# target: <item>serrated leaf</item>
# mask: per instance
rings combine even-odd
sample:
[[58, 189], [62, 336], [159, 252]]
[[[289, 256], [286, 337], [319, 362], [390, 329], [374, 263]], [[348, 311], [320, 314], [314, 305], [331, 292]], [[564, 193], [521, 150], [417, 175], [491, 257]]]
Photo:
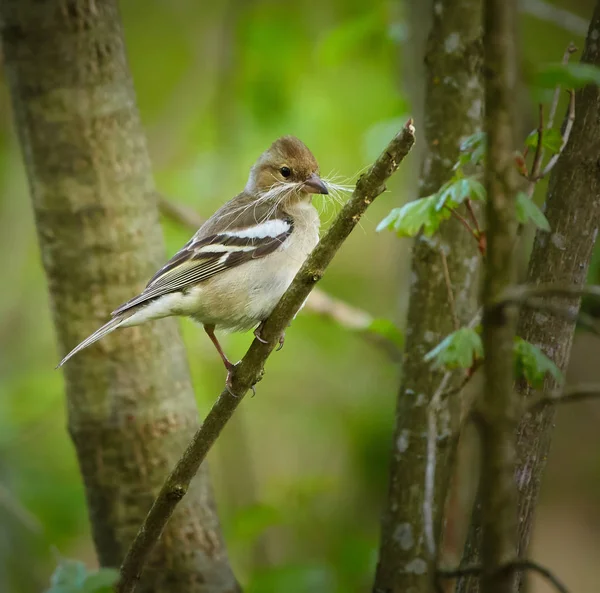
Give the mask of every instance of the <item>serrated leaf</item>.
[[516, 199], [516, 212], [517, 220], [522, 224], [526, 224], [530, 219], [537, 228], [546, 231], [550, 231], [551, 229], [548, 220], [538, 206], [523, 192], [518, 192]]
[[581, 88], [589, 84], [593, 84], [600, 85], [600, 68], [590, 64], [580, 63], [570, 63], [566, 64], [558, 63], [554, 63], [543, 66], [537, 73], [534, 78], [534, 85], [541, 88], [554, 88], [561, 85], [565, 88], [576, 89]]
[[482, 132], [477, 132], [466, 138], [461, 142], [460, 149], [463, 152], [469, 152], [481, 146], [485, 146], [487, 137], [485, 132], [481, 131]]
[[76, 590], [81, 587], [87, 575], [87, 570], [84, 563], [76, 560], [66, 559], [62, 559], [52, 575], [50, 580], [52, 587], [62, 586]]
[[394, 344], [400, 349], [403, 347], [404, 340], [402, 332], [398, 328], [391, 320], [384, 318], [375, 318], [371, 323], [367, 329], [367, 331], [377, 334], [385, 338]]
[[514, 346], [515, 368], [515, 375], [524, 377], [529, 384], [536, 388], [542, 387], [545, 379], [548, 374], [554, 378], [560, 384], [563, 380], [563, 374], [553, 361], [549, 358], [536, 346], [516, 336]]
[[478, 165], [484, 162], [486, 153], [487, 146], [483, 143], [477, 147], [471, 152], [471, 156], [470, 160], [473, 165]]
[[483, 347], [481, 339], [479, 335], [475, 329], [464, 327], [450, 334], [445, 338], [438, 345], [425, 355], [424, 360], [427, 362], [434, 361], [434, 367], [443, 367], [447, 369], [462, 368], [466, 369], [471, 368], [476, 360], [483, 357]]
[[82, 593], [111, 593], [113, 589], [113, 585], [117, 582], [119, 575], [118, 570], [110, 568], [100, 568], [97, 572], [89, 573], [86, 578], [81, 589]]
[[471, 200], [482, 201], [486, 201], [487, 195], [484, 185], [472, 177], [466, 179], [469, 185], [469, 196]]
[[[555, 129], [548, 130], [544, 130], [542, 137], [542, 147], [554, 153], [558, 153], [560, 151], [562, 144], [562, 136], [559, 130]], [[537, 148], [538, 140], [538, 131], [536, 129], [530, 133], [525, 142], [526, 146]]]
[[414, 237], [423, 229], [424, 234], [431, 237], [439, 227], [440, 223], [451, 215], [447, 209], [436, 211], [436, 203], [439, 198], [437, 194], [407, 203], [403, 207], [394, 209], [380, 222], [376, 229], [378, 232], [384, 229], [394, 230], [399, 237]]

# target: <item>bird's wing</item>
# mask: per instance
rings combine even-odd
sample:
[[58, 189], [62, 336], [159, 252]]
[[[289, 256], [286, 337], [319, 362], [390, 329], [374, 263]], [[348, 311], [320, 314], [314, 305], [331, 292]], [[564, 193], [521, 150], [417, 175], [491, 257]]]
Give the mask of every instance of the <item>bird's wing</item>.
[[224, 271], [238, 266], [248, 261], [264, 257], [282, 246], [290, 236], [293, 230], [293, 222], [290, 218], [278, 219], [269, 220], [246, 228], [239, 228], [203, 237], [196, 235], [155, 274], [141, 294], [124, 304], [113, 312], [114, 316], [160, 296], [179, 291], [204, 281]]

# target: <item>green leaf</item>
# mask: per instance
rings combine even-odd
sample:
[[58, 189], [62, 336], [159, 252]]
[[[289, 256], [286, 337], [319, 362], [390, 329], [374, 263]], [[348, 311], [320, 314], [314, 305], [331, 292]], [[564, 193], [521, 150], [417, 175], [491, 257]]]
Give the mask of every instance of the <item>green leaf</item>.
[[284, 519], [283, 515], [276, 507], [269, 505], [257, 503], [243, 507], [236, 514], [233, 523], [234, 527], [231, 539], [237, 542], [254, 542], [268, 528], [282, 523]]
[[439, 227], [440, 223], [450, 217], [450, 212], [445, 209], [437, 211], [436, 204], [439, 198], [437, 193], [434, 195], [407, 203], [403, 207], [394, 209], [379, 224], [376, 230], [379, 232], [384, 229], [394, 230], [399, 237], [413, 237], [417, 235], [422, 228], [425, 236], [432, 236]]
[[[555, 129], [548, 130], [544, 130], [542, 137], [542, 147], [554, 153], [558, 153], [560, 151], [562, 144], [562, 136], [559, 130]], [[538, 140], [538, 131], [534, 130], [529, 135], [526, 140], [525, 144], [533, 148], [537, 148]]]
[[486, 197], [485, 187], [473, 177], [466, 177], [444, 184], [438, 193], [439, 199], [436, 205], [436, 210], [440, 210], [445, 206], [449, 208], [457, 208], [466, 198], [484, 201]]
[[470, 162], [475, 165], [478, 165], [484, 162], [487, 148], [486, 144], [481, 144], [472, 151], [471, 154]]
[[543, 88], [554, 88], [559, 85], [571, 89], [577, 89], [585, 86], [588, 84], [600, 85], [600, 68], [590, 64], [576, 63], [571, 63], [565, 64], [559, 63], [547, 64], [539, 70], [535, 76], [533, 81], [535, 86]]
[[83, 584], [82, 593], [111, 593], [113, 590], [113, 585], [117, 582], [119, 575], [118, 570], [111, 568], [101, 568], [96, 572], [88, 574]]
[[514, 346], [515, 368], [515, 375], [524, 377], [529, 384], [536, 388], [541, 388], [548, 373], [551, 376], [560, 384], [563, 380], [563, 376], [560, 370], [551, 359], [546, 356], [538, 347], [516, 336]]
[[487, 137], [485, 132], [481, 131], [482, 132], [477, 132], [463, 140], [460, 146], [461, 152], [470, 152], [482, 146], [486, 147], [485, 146]]
[[478, 201], [485, 201], [487, 197], [487, 194], [484, 186], [479, 181], [472, 177], [470, 177], [465, 179], [468, 183], [469, 188], [468, 193], [470, 199]]
[[474, 165], [478, 165], [484, 161], [487, 149], [487, 137], [485, 132], [477, 132], [464, 140], [460, 145], [460, 149], [462, 153], [459, 157], [459, 161], [455, 164], [454, 168], [455, 170], [469, 163]]
[[483, 347], [480, 336], [475, 329], [464, 327], [452, 333], [445, 338], [438, 345], [425, 355], [424, 360], [428, 362], [434, 361], [434, 367], [443, 367], [448, 369], [461, 368], [469, 369], [473, 366], [474, 361], [483, 357]]
[[52, 575], [50, 582], [53, 587], [61, 586], [75, 590], [79, 589], [85, 580], [87, 575], [87, 570], [84, 563], [76, 560], [66, 559], [62, 559]]
[[404, 340], [402, 332], [398, 328], [391, 320], [384, 318], [375, 318], [371, 323], [367, 329], [367, 331], [377, 334], [385, 338], [394, 344], [400, 349], [403, 347]]
[[549, 231], [551, 230], [548, 220], [538, 206], [523, 192], [518, 192], [516, 199], [516, 214], [518, 221], [522, 224], [526, 224], [530, 219], [540, 230]]

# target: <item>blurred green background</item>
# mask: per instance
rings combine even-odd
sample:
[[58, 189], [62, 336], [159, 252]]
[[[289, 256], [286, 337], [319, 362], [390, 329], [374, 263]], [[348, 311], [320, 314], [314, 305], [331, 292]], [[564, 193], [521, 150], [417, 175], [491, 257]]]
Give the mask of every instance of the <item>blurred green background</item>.
[[[292, 4], [261, 0], [233, 0], [209, 3], [196, 0], [122, 0], [121, 5], [129, 57], [159, 192], [207, 216], [242, 188], [253, 160], [280, 134], [295, 134], [305, 141], [319, 160], [322, 172], [351, 179], [373, 159], [408, 115], [419, 110], [409, 102], [410, 26], [403, 2], [344, 0], [299, 0]], [[328, 321], [303, 312], [289, 331], [285, 349], [271, 358], [255, 399], [246, 399], [209, 457], [219, 510], [234, 569], [249, 593], [368, 591], [375, 562], [380, 509], [384, 497], [396, 390], [401, 370], [380, 348]], [[75, 454], [66, 431], [62, 375], [53, 369], [58, 359], [28, 194], [4, 79], [0, 91], [0, 254], [3, 276], [0, 309], [0, 592], [37, 593], [46, 587], [58, 553], [95, 563]], [[532, 554], [555, 569], [574, 592], [598, 588], [597, 551], [600, 546], [600, 455], [596, 429], [600, 406], [590, 403], [561, 409]], [[410, 242], [374, 233], [375, 224], [392, 208], [411, 198], [418, 164], [413, 157], [370, 211], [328, 271], [321, 288], [358, 307], [401, 324], [407, 297], [405, 282]], [[539, 63], [559, 60], [569, 40], [581, 47], [593, 0], [549, 2], [522, 1], [521, 24], [524, 72]], [[182, 324], [202, 416], [223, 385], [224, 371], [203, 331], [186, 320]], [[598, 380], [598, 340], [583, 336], [576, 341], [572, 374], [578, 380]], [[170, 255], [189, 238], [190, 232], [171, 220], [163, 221]], [[251, 341], [249, 336], [226, 336], [225, 349], [237, 360]], [[322, 222], [329, 223], [337, 207], [321, 199]], [[571, 18], [558, 18], [552, 8], [566, 8]], [[536, 111], [524, 100], [524, 120]]]

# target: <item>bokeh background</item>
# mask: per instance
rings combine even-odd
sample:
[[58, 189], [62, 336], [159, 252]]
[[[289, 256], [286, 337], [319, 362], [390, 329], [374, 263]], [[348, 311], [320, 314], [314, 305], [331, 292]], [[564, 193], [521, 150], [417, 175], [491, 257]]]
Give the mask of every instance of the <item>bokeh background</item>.
[[[252, 161], [279, 135], [291, 133], [303, 139], [318, 158], [322, 171], [350, 180], [375, 157], [401, 123], [420, 107], [411, 103], [415, 73], [406, 3], [381, 0], [301, 0], [291, 3], [262, 0], [230, 0], [212, 3], [195, 0], [122, 0], [121, 5], [130, 62], [160, 193], [207, 216], [242, 188]], [[267, 374], [255, 398], [245, 400], [209, 457], [219, 510], [234, 569], [249, 593], [368, 591], [375, 562], [380, 509], [385, 494], [394, 405], [401, 368], [384, 350], [327, 320], [303, 312], [290, 329], [285, 349], [270, 359]], [[73, 448], [66, 431], [62, 375], [54, 369], [58, 357], [24, 173], [4, 79], [0, 81], [0, 560], [0, 592], [35, 593], [44, 590], [59, 554], [95, 565], [82, 488]], [[600, 548], [600, 404], [590, 403], [561, 408], [535, 530], [533, 556], [554, 568], [574, 592], [597, 590], [600, 577], [597, 559]], [[375, 225], [392, 208], [412, 198], [418, 163], [413, 156], [344, 247], [321, 284], [324, 289], [373, 315], [402, 324], [407, 296], [405, 282], [410, 242], [375, 233]], [[524, 73], [542, 62], [559, 60], [569, 40], [582, 47], [593, 0], [521, 1], [521, 49]], [[223, 385], [223, 369], [203, 331], [186, 320], [182, 325], [202, 416]], [[578, 334], [573, 354], [571, 380], [600, 380], [598, 339]], [[173, 220], [163, 220], [170, 255], [188, 239], [190, 232]], [[250, 342], [250, 336], [225, 337], [226, 350], [239, 359]], [[523, 116], [525, 122], [536, 113], [528, 93], [524, 91]], [[337, 207], [321, 200], [322, 219], [326, 226]], [[549, 590], [536, 581], [535, 593]]]

